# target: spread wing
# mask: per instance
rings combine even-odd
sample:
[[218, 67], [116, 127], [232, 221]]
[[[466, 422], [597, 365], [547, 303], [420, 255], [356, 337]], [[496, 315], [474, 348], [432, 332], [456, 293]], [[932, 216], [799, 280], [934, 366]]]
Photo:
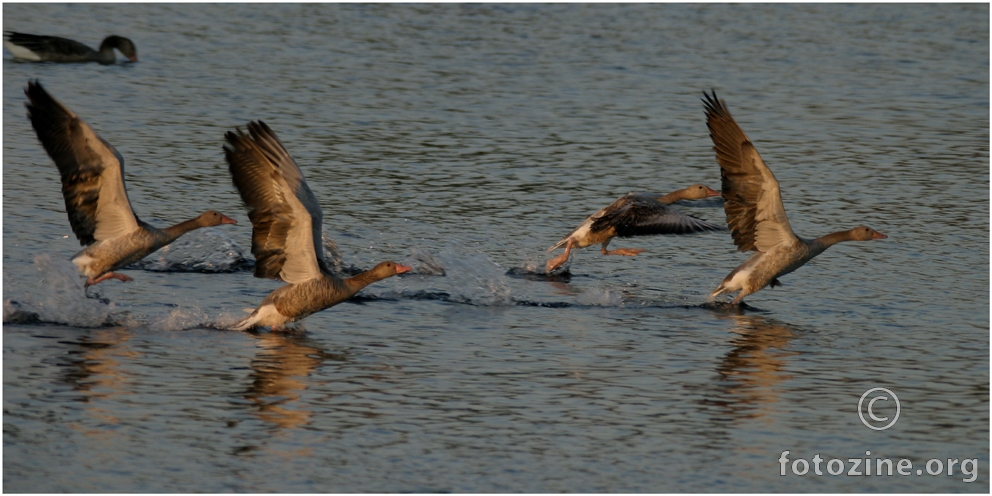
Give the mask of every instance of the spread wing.
[[624, 237], [665, 234], [688, 234], [709, 231], [721, 231], [722, 227], [685, 214], [650, 197], [630, 194], [619, 199], [602, 211], [601, 215], [594, 219], [591, 226], [591, 231], [598, 231], [613, 227], [617, 236]]
[[255, 277], [279, 279], [288, 283], [299, 283], [321, 275], [323, 260], [323, 249], [321, 243], [322, 213], [318, 202], [309, 188], [298, 166], [269, 127], [262, 121], [248, 123], [249, 137], [239, 129], [235, 132], [228, 131], [225, 136], [229, 146], [223, 147], [233, 181], [249, 211], [249, 217], [253, 225], [252, 252], [256, 259]]
[[778, 181], [762, 160], [755, 147], [733, 119], [723, 101], [717, 99], [715, 92], [710, 96], [704, 92], [704, 100], [707, 124], [721, 170], [722, 195], [725, 200], [725, 211], [735, 244], [739, 251], [756, 251], [765, 252], [779, 244], [796, 242], [797, 238], [791, 228], [782, 203]]
[[124, 161], [116, 149], [104, 140], [85, 122], [50, 95], [37, 81], [29, 82], [25, 93], [29, 100], [26, 104], [29, 119], [41, 143], [60, 171], [64, 199], [71, 227], [82, 245], [118, 237], [138, 229], [138, 220], [133, 212], [126, 192], [124, 180]]

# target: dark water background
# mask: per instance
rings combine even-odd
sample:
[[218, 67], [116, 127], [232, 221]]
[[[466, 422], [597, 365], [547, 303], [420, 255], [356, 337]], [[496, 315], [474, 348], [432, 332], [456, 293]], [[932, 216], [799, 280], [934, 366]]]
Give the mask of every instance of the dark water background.
[[[141, 63], [115, 66], [18, 63], [4, 51], [3, 95], [3, 489], [9, 492], [284, 491], [352, 492], [989, 491], [989, 5], [61, 5], [4, 4], [3, 29], [67, 36], [95, 45], [111, 31], [135, 40]], [[129, 195], [139, 217], [166, 226], [213, 207], [241, 223], [201, 232], [149, 259], [149, 268], [232, 266], [250, 246], [250, 225], [227, 173], [221, 150], [223, 133], [252, 119], [265, 119], [298, 161], [324, 210], [325, 226], [347, 264], [365, 268], [384, 258], [411, 264], [424, 274], [437, 262], [447, 274], [394, 278], [367, 288], [362, 299], [308, 317], [304, 335], [234, 333], [213, 328], [240, 316], [280, 283], [234, 273], [130, 270], [134, 283], [107, 282], [82, 299], [63, 261], [79, 249], [66, 220], [56, 172], [25, 118], [23, 87], [35, 77], [125, 155]], [[727, 234], [618, 240], [610, 246], [647, 248], [639, 257], [602, 257], [595, 246], [574, 254], [570, 279], [546, 281], [506, 274], [543, 264], [546, 249], [591, 213], [628, 191], [670, 191], [698, 182], [719, 188], [719, 173], [703, 117], [701, 90], [715, 88], [777, 176], [794, 231], [808, 238], [865, 223], [890, 236], [882, 242], [840, 244], [782, 281], [786, 286], [750, 295], [745, 314], [702, 308], [708, 294], [742, 260]], [[785, 449], [795, 458], [909, 458], [920, 469], [930, 458], [978, 458], [980, 470], [975, 483], [955, 476], [784, 476], [777, 459]], [[899, 422], [887, 431], [871, 431], [858, 420], [858, 399], [871, 387], [890, 387], [903, 402]], [[719, 202], [701, 201], [678, 208], [708, 220], [723, 221]], [[43, 323], [14, 324], [13, 301]]]

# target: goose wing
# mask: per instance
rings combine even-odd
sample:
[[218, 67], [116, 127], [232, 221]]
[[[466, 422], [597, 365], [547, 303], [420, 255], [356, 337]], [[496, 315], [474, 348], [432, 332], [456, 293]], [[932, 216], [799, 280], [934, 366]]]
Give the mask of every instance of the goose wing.
[[778, 182], [769, 168], [764, 163], [753, 144], [734, 120], [723, 101], [717, 99], [714, 91], [711, 95], [704, 93], [704, 100], [707, 124], [721, 170], [722, 194], [725, 200], [725, 211], [734, 242], [740, 252], [754, 250], [765, 252], [778, 244], [798, 242], [797, 238], [791, 228], [782, 203]]
[[82, 245], [119, 237], [138, 229], [139, 221], [133, 212], [126, 192], [124, 180], [124, 161], [116, 149], [104, 140], [85, 122], [49, 94], [39, 82], [29, 82], [25, 93], [29, 100], [26, 104], [28, 116], [41, 143], [60, 171], [64, 199], [71, 227]]
[[255, 276], [280, 280], [295, 284], [317, 277], [321, 274], [323, 251], [321, 243], [322, 212], [318, 202], [309, 188], [298, 166], [272, 130], [262, 121], [248, 123], [249, 137], [239, 129], [235, 132], [228, 131], [225, 136], [229, 146], [223, 147], [233, 181], [249, 211], [249, 217], [253, 225], [252, 252], [256, 259]]
[[720, 231], [722, 227], [685, 214], [648, 196], [628, 194], [615, 202], [604, 210], [601, 215], [594, 219], [591, 226], [591, 231], [598, 231], [613, 227], [617, 236], [622, 237], [665, 234], [688, 234], [707, 231]]

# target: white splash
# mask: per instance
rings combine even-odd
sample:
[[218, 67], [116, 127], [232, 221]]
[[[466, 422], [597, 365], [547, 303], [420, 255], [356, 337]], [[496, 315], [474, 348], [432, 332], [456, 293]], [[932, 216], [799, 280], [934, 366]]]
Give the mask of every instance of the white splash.
[[622, 306], [624, 299], [621, 291], [608, 289], [596, 288], [590, 288], [583, 291], [575, 297], [576, 303], [583, 305], [617, 307]]
[[[37, 314], [37, 320], [81, 327], [96, 327], [114, 324], [112, 314], [116, 309], [114, 304], [87, 296], [84, 285], [84, 279], [79, 274], [75, 266], [68, 260], [54, 259], [49, 254], [42, 254], [35, 257], [34, 264], [37, 271], [37, 284], [17, 289], [25, 291], [11, 298], [5, 298], [4, 304], [3, 321], [9, 322], [31, 314]], [[5, 296], [10, 295], [11, 283], [5, 282]]]
[[253, 265], [253, 261], [246, 256], [246, 252], [225, 233], [217, 228], [211, 227], [193, 231], [189, 233], [145, 258], [131, 265], [130, 267], [152, 271], [169, 272], [230, 272], [244, 269]]
[[471, 251], [465, 247], [455, 244], [449, 244], [436, 256], [445, 272], [444, 283], [452, 300], [477, 305], [494, 306], [513, 305], [510, 283], [505, 276], [506, 270], [495, 263], [484, 253]]

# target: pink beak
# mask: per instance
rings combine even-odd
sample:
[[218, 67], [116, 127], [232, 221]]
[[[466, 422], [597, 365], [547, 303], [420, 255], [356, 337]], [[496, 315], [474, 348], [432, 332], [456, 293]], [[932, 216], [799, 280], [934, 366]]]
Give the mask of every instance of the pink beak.
[[412, 267], [399, 264], [396, 264], [396, 274], [400, 274], [405, 273], [412, 271]]
[[721, 196], [721, 192], [704, 186], [706, 188], [707, 196], [708, 197], [717, 196]]
[[885, 239], [888, 237], [887, 236], [879, 232], [875, 232], [872, 239]]
[[222, 215], [221, 225], [222, 224], [237, 224], [237, 221], [229, 217], [225, 216]]
[[137, 56], [128, 57], [131, 62], [138, 62], [138, 58]]

